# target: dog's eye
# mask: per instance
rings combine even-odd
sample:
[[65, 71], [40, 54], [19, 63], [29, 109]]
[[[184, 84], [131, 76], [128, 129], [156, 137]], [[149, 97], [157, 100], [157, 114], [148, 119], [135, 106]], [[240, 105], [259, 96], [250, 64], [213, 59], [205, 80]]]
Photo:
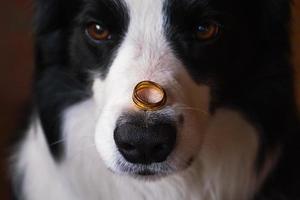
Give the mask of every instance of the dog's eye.
[[214, 22], [210, 22], [208, 21], [203, 23], [197, 27], [196, 38], [201, 41], [205, 41], [213, 39], [218, 36], [218, 35], [220, 31], [220, 25], [218, 23]]
[[108, 29], [104, 27], [99, 24], [95, 23], [92, 23], [88, 25], [86, 29], [86, 32], [93, 40], [98, 41], [109, 40], [111, 37], [111, 35]]

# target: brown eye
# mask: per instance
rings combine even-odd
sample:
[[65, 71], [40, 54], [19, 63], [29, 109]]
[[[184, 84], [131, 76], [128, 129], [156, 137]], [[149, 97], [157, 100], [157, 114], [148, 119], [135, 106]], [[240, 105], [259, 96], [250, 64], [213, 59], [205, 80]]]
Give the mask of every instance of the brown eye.
[[220, 31], [220, 25], [214, 22], [207, 22], [198, 26], [196, 35], [197, 39], [202, 40], [200, 41], [213, 39], [218, 35]]
[[86, 31], [89, 36], [93, 39], [97, 41], [101, 41], [110, 39], [111, 36], [109, 30], [96, 23], [93, 23], [88, 25]]

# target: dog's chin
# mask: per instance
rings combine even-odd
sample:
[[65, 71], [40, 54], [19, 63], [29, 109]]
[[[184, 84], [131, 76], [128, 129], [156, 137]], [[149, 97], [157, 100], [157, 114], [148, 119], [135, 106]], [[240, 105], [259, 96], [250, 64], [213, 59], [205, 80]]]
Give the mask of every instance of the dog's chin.
[[155, 181], [176, 173], [176, 170], [169, 168], [171, 169], [153, 169], [152, 167], [148, 167], [147, 165], [142, 166], [140, 165], [134, 166], [134, 165], [130, 167], [120, 166], [118, 166], [117, 169], [110, 169], [111, 172], [117, 175], [123, 176], [127, 176], [136, 179], [146, 181]]
[[148, 181], [150, 182], [157, 181], [166, 177], [176, 172], [166, 173], [164, 173], [152, 171], [144, 170], [145, 171], [140, 171], [129, 173], [127, 175], [135, 179], [143, 181]]
[[156, 181], [161, 179], [175, 174], [185, 170], [191, 166], [193, 162], [193, 159], [191, 159], [187, 162], [186, 162], [180, 166], [176, 166], [172, 165], [167, 162], [147, 164], [134, 164], [126, 162], [118, 162], [118, 164], [115, 169], [109, 168], [109, 170], [113, 173], [118, 175], [132, 177], [132, 178], [144, 181]]

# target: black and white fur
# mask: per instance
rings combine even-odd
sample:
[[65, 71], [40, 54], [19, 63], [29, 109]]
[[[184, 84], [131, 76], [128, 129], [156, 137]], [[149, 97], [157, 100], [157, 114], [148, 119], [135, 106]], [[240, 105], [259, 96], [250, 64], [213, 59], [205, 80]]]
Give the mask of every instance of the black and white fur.
[[[286, 0], [102, 0], [36, 0], [36, 72], [35, 76], [33, 106], [26, 129], [12, 157], [13, 162], [12, 173], [17, 198], [28, 200], [91, 200], [108, 199], [205, 200], [300, 200], [299, 152], [298, 145], [300, 132], [294, 97], [289, 37], [290, 1]], [[169, 118], [175, 121], [178, 130], [175, 148], [164, 162], [148, 164], [133, 164], [123, 158], [115, 144], [113, 134], [119, 118], [140, 113], [144, 119]], [[141, 113], [132, 103], [131, 97], [134, 86], [142, 80], [156, 81], [166, 89], [168, 94], [168, 104], [161, 111]], [[215, 40], [203, 43], [190, 38], [196, 26], [204, 20], [213, 20], [223, 25], [221, 33]], [[112, 40], [96, 43], [87, 37], [85, 30], [87, 24], [95, 21], [103, 24], [112, 31]], [[140, 174], [146, 170], [152, 174]]]

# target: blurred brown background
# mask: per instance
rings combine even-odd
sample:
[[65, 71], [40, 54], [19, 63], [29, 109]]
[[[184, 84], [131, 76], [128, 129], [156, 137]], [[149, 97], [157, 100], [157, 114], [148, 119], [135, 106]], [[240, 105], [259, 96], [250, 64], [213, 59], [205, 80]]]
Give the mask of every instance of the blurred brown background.
[[7, 174], [5, 165], [3, 163], [4, 158], [7, 150], [4, 149], [4, 145], [15, 126], [15, 123], [19, 116], [21, 105], [28, 98], [31, 76], [33, 67], [32, 60], [31, 24], [31, 19], [30, 14], [32, 10], [32, 6], [29, 0], [1, 0], [0, 3], [0, 77], [0, 199], [5, 200], [10, 199], [8, 195], [8, 184], [4, 181]]
[[[3, 160], [5, 156], [4, 145], [15, 126], [15, 122], [18, 120], [21, 107], [28, 97], [29, 95], [30, 82], [32, 75], [33, 66], [32, 57], [31, 19], [32, 6], [29, 0], [1, 0], [0, 13], [0, 96], [0, 164], [0, 183], [0, 199], [4, 200], [9, 199], [8, 192], [8, 187], [5, 181], [5, 177], [7, 173]], [[300, 1], [295, 2], [295, 10], [293, 38], [294, 50], [294, 57], [297, 74], [297, 79], [296, 83], [298, 92], [298, 98], [300, 103]]]

